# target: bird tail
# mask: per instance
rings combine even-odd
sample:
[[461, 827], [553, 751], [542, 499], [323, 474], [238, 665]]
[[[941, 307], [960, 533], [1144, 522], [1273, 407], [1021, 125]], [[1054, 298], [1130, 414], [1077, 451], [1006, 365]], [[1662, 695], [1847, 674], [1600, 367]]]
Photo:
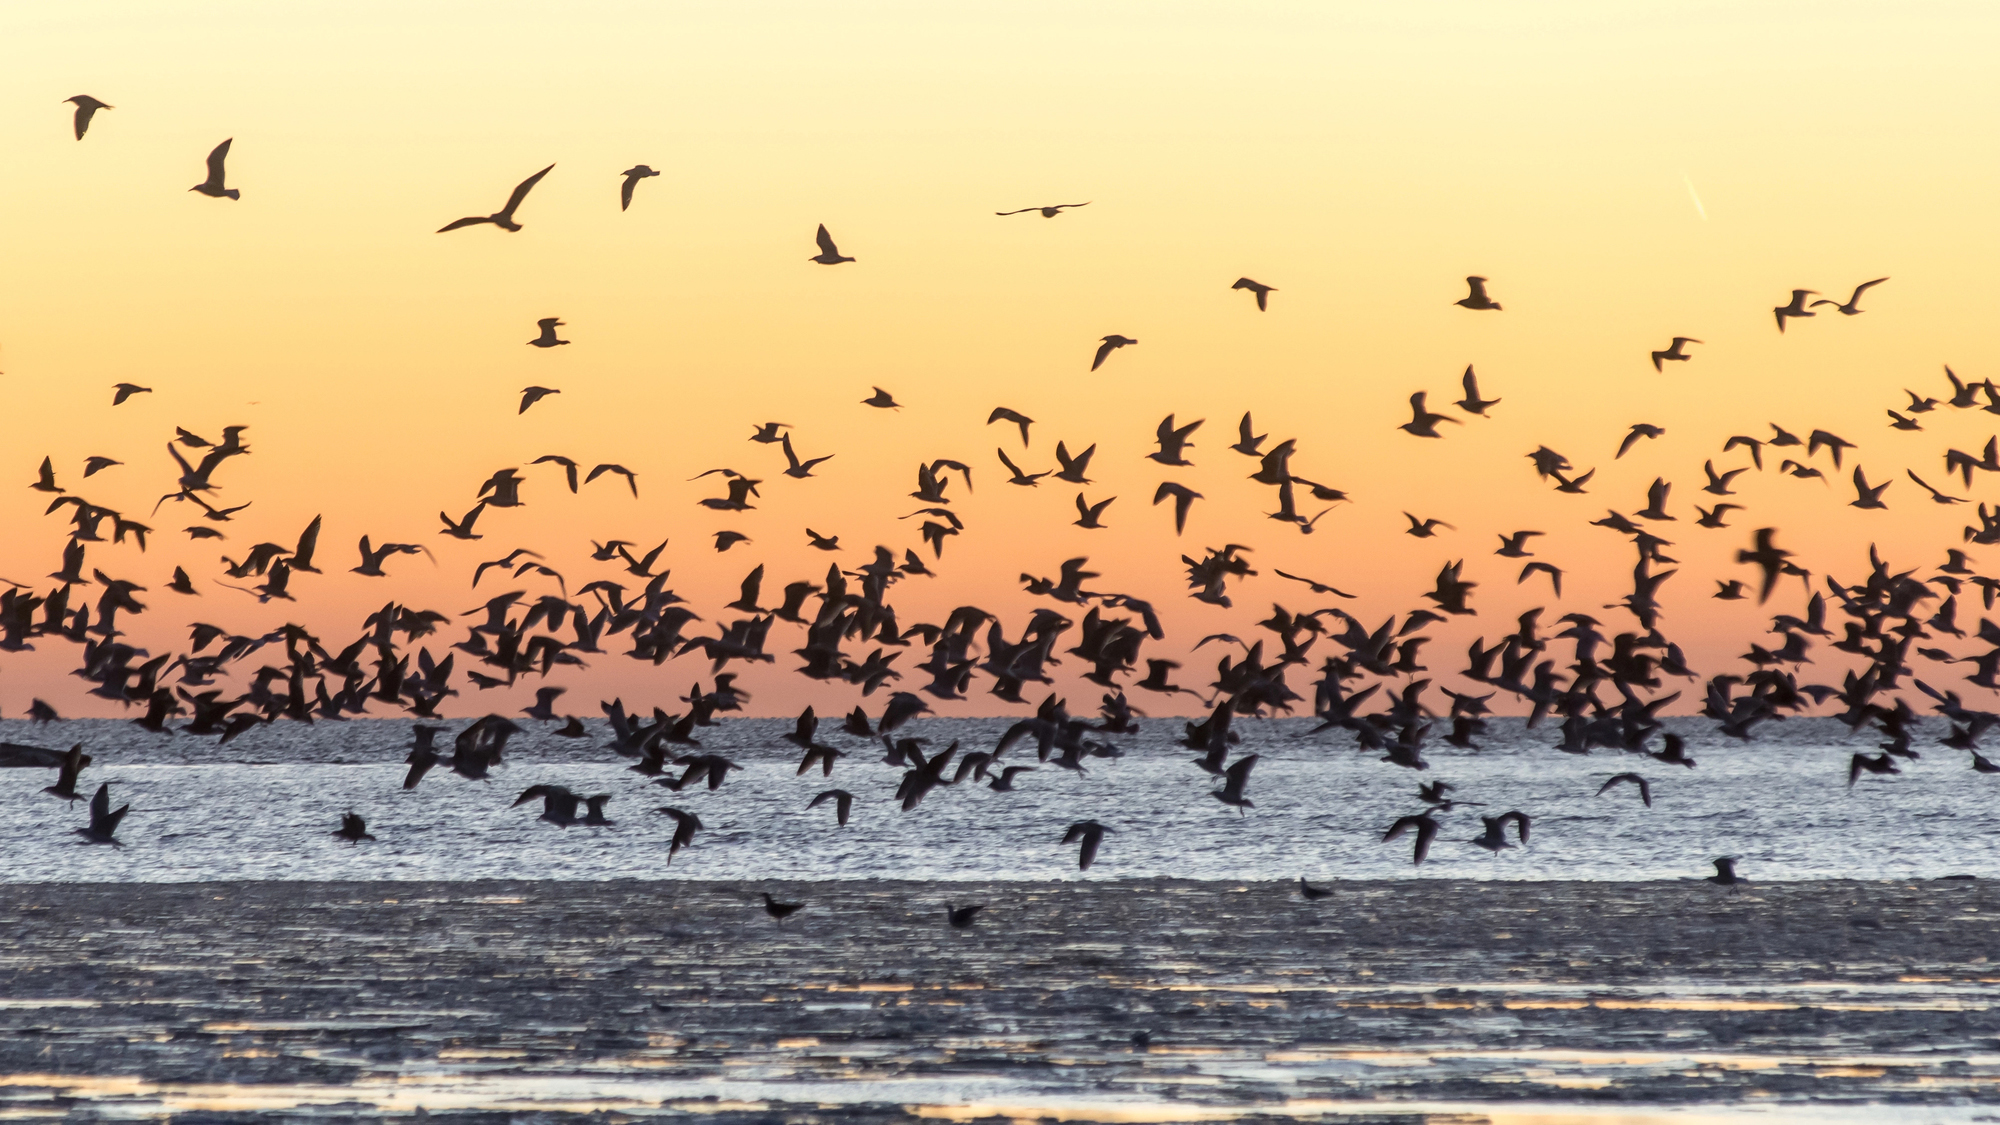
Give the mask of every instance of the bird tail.
[[228, 189], [221, 193], [232, 201], [240, 199], [240, 191], [237, 189]]

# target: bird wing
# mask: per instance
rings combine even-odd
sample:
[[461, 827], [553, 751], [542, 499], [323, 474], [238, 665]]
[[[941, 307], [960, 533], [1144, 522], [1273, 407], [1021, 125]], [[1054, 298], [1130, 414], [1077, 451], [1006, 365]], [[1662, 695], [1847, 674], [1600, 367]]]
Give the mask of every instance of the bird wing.
[[830, 256], [836, 257], [840, 256], [837, 247], [824, 224], [819, 224], [817, 230], [815, 238], [816, 243], [822, 252]]
[[478, 216], [470, 216], [451, 222], [436, 233], [443, 233], [473, 225], [494, 222], [490, 217]]
[[552, 164], [532, 175], [517, 185], [509, 197], [506, 205], [498, 214], [511, 220], [513, 214], [523, 201], [529, 192], [556, 165]]
[[233, 142], [233, 137], [220, 143], [208, 154], [206, 161], [209, 183], [218, 186], [224, 182], [226, 158]]
[[1111, 352], [1118, 346], [1107, 339], [1096, 349], [1091, 367], [1093, 371], [1097, 369]]

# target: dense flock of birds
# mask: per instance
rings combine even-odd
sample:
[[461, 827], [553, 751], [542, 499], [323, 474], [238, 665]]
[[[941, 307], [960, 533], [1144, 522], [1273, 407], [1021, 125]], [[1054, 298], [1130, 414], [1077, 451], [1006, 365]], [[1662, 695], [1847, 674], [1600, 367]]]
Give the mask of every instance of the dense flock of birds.
[[[1643, 508], [1590, 521], [1629, 539], [1636, 556], [1619, 623], [1530, 609], [1501, 637], [1474, 639], [1458, 675], [1486, 692], [1457, 691], [1420, 677], [1428, 627], [1475, 612], [1462, 561], [1443, 564], [1423, 605], [1370, 621], [1340, 604], [1355, 597], [1322, 580], [1276, 570], [1326, 607], [1271, 610], [1249, 642], [1227, 633], [1201, 639], [1233, 647], [1201, 690], [1172, 682], [1180, 664], [1142, 651], [1167, 635], [1155, 606], [1129, 594], [1094, 588], [1086, 556], [1064, 560], [1054, 576], [1021, 575], [1026, 592], [1047, 600], [1011, 631], [998, 615], [965, 604], [937, 623], [900, 621], [891, 597], [899, 583], [934, 577], [950, 540], [965, 530], [953, 493], [974, 488], [968, 461], [938, 458], [916, 466], [916, 545], [874, 547], [867, 562], [788, 582], [767, 605], [763, 564], [748, 571], [726, 622], [710, 623], [667, 586], [660, 545], [591, 541], [605, 574], [577, 587], [525, 547], [475, 567], [473, 588], [492, 571], [552, 588], [500, 592], [462, 616], [474, 618], [462, 641], [442, 644], [453, 615], [389, 601], [342, 647], [293, 624], [256, 636], [194, 622], [186, 651], [153, 654], [122, 641], [121, 620], [146, 611], [141, 583], [86, 564], [86, 553], [146, 544], [154, 529], [75, 490], [123, 461], [92, 455], [70, 480], [46, 457], [30, 487], [53, 497], [47, 513], [69, 512], [69, 538], [48, 586], [12, 582], [0, 599], [0, 651], [66, 641], [78, 646], [91, 695], [143, 710], [138, 726], [227, 742], [260, 725], [396, 711], [418, 718], [404, 789], [413, 791], [435, 765], [466, 779], [486, 779], [521, 725], [494, 713], [452, 731], [437, 709], [454, 696], [549, 677], [614, 653], [656, 665], [697, 652], [712, 667], [672, 711], [603, 701], [612, 751], [688, 805], [657, 808], [673, 825], [668, 860], [702, 831], [695, 794], [722, 786], [737, 763], [703, 748], [698, 733], [746, 702], [730, 665], [774, 662], [772, 628], [800, 629], [798, 675], [887, 699], [873, 715], [861, 701], [832, 734], [807, 707], [790, 735], [802, 777], [877, 746], [903, 780], [894, 800], [908, 812], [936, 791], [972, 782], [1005, 794], [1041, 766], [1081, 772], [1138, 727], [1127, 691], [1205, 697], [1207, 715], [1183, 730], [1195, 766], [1216, 778], [1215, 800], [1244, 813], [1257, 754], [1234, 754], [1233, 718], [1311, 710], [1314, 736], [1338, 733], [1391, 766], [1421, 771], [1435, 728], [1452, 747], [1478, 748], [1496, 694], [1526, 705], [1530, 730], [1553, 717], [1562, 753], [1607, 749], [1677, 770], [1698, 765], [1658, 717], [1698, 675], [1662, 630], [1658, 590], [1677, 573], [1662, 536], [1672, 484], [1657, 478]], [[1770, 598], [1788, 577], [1801, 580], [1804, 607], [1772, 617], [1772, 644], [1751, 644], [1744, 671], [1708, 676], [1701, 711], [1729, 738], [1749, 740], [1760, 726], [1829, 703], [1847, 727], [1880, 731], [1879, 752], [1852, 755], [1847, 785], [1918, 759], [1919, 720], [1904, 686], [1950, 723], [1941, 745], [1968, 753], [1975, 772], [1997, 773], [1978, 741], [2000, 718], [1917, 676], [1915, 664], [1972, 666], [1971, 685], [2000, 689], [2000, 627], [1981, 617], [1969, 636], [1958, 609], [1969, 588], [1989, 611], [2000, 587], [1957, 548], [1927, 576], [1892, 566], [1874, 552], [1859, 582], [1809, 573], [1779, 543], [1776, 528], [1756, 527], [1736, 557], [1751, 577], [1717, 579], [1716, 599]], [[1799, 436], [1773, 423], [1768, 434], [1731, 436], [1717, 455], [1748, 458], [1722, 470], [1706, 459], [1697, 528], [1729, 528], [1731, 481], [1778, 453], [1778, 472], [1823, 481], [1858, 445], [1822, 428]], [[165, 445], [177, 473], [161, 500], [197, 517], [184, 534], [221, 541], [243, 507], [222, 500], [224, 469], [252, 451], [241, 425], [214, 440], [179, 427]], [[1248, 478], [1271, 489], [1276, 523], [1307, 533], [1346, 493], [1295, 471], [1298, 441], [1260, 435], [1246, 412], [1227, 451], [1256, 464]], [[220, 559], [220, 584], [262, 603], [294, 600], [297, 576], [320, 574], [320, 517], [287, 545], [265, 541]], [[639, 496], [637, 472], [553, 454], [493, 472], [462, 516], [441, 512], [442, 535], [473, 541], [483, 513], [523, 506], [527, 470], [544, 466], [569, 493], [611, 475]], [[982, 675], [990, 698], [1035, 708], [988, 750], [897, 736], [935, 700], [964, 700]], [[1057, 441], [1054, 468], [1026, 471], [1034, 418], [1001, 405], [986, 420], [1018, 433], [1021, 452], [995, 451], [1009, 486], [1076, 485], [1077, 526], [1096, 530], [1111, 499], [1088, 499], [1094, 444], [1075, 452]], [[1181, 556], [1191, 598], [1227, 609], [1233, 582], [1255, 573], [1241, 544]], [[1892, 428], [1914, 432], [1938, 408], [2000, 413], [2000, 388], [1946, 371], [1952, 393], [1944, 401], [1912, 392], [1888, 414]], [[518, 796], [556, 826], [609, 826], [608, 795], [538, 784]], [[1412, 393], [1405, 433], [1426, 440], [1496, 407], [1468, 366], [1454, 415], [1429, 408], [1425, 391]], [[1383, 840], [1411, 836], [1421, 865], [1457, 801], [1441, 780], [1418, 787], [1423, 810], [1394, 821]], [[1103, 693], [1096, 715], [1076, 716], [1053, 691], [1036, 704], [1024, 695], [1069, 655]], [[11, 745], [12, 763], [59, 768], [49, 794], [74, 802], [89, 758], [80, 745], [65, 753]], [[1801, 288], [1773, 310], [1778, 331], [1823, 309], [1852, 318], [1877, 277], [1838, 301]], [[786, 479], [807, 480], [832, 454], [799, 457], [790, 424], [759, 422], [748, 440], [783, 453]], [[1584, 494], [1593, 475], [1546, 445], [1526, 454], [1539, 478], [1561, 493]], [[765, 479], [716, 467], [722, 493], [698, 502], [722, 514], [754, 512]], [[1559, 599], [1564, 572], [1529, 549], [1538, 529], [1502, 535], [1496, 556], [1525, 562], [1518, 581], [1544, 576]], [[1183, 469], [1203, 423], [1168, 415], [1159, 425], [1154, 463]], [[518, 213], [552, 164], [519, 183], [498, 212], [453, 220], [440, 233], [481, 226], [519, 232]], [[391, 561], [426, 546], [360, 537], [354, 574], [386, 579]], [[1799, 680], [1818, 639], [1859, 661], [1836, 686]], [[565, 687], [542, 686], [523, 717], [589, 739], [582, 721], [557, 709]], [[1494, 852], [1528, 842], [1531, 817], [1510, 810], [1469, 842]], [[1977, 454], [1946, 450], [1943, 480], [2000, 471], [2000, 440]], [[112, 809], [108, 783], [95, 789], [85, 840], [111, 844], [126, 807]], [[1086, 819], [1060, 834], [1087, 870], [1113, 827]], [[1201, 492], [1169, 479], [1154, 493], [1181, 532]], [[227, 139], [210, 152], [199, 194], [229, 201]], [[1486, 277], [1470, 276], [1460, 306], [1475, 315], [1503, 312]], [[1892, 477], [1871, 480], [1854, 466], [1855, 509], [1881, 509]], [[828, 787], [805, 802], [847, 825], [854, 795]], [[2000, 543], [2000, 511], [1979, 504], [1968, 545]], [[1695, 359], [1684, 335], [1649, 354], [1654, 369]], [[810, 263], [853, 264], [822, 224]], [[1627, 770], [1605, 779], [1600, 795], [1627, 785], [1651, 808], [1648, 779]], [[1093, 351], [1092, 372], [1138, 340], [1111, 333]], [[1666, 430], [1638, 422], [1616, 442], [1616, 458]], [[620, 209], [655, 170], [641, 163], [620, 174]], [[109, 104], [72, 97], [77, 139]], [[1233, 283], [1265, 311], [1275, 287], [1244, 277]], [[544, 349], [568, 344], [551, 316], [528, 343]], [[374, 838], [351, 811], [334, 834], [357, 844]], [[1906, 471], [1932, 502], [1947, 507], [1967, 502]], [[1086, 201], [997, 212], [1054, 218]], [[560, 389], [533, 385], [521, 391], [521, 414]], [[195, 578], [177, 566], [165, 589], [195, 596]], [[1451, 525], [1404, 512], [1419, 539]], [[712, 548], [725, 553], [751, 537], [723, 529]], [[899, 409], [893, 394], [876, 386], [864, 406]], [[835, 553], [839, 538], [805, 529], [810, 546]], [[1973, 656], [1945, 650], [1941, 636], [1987, 647]], [[113, 407], [151, 388], [118, 383]], [[1711, 882], [1740, 883], [1727, 856]], [[953, 925], [969, 925], [977, 906], [953, 909]], [[774, 919], [798, 908], [765, 897]], [[32, 719], [60, 717], [37, 698]]]

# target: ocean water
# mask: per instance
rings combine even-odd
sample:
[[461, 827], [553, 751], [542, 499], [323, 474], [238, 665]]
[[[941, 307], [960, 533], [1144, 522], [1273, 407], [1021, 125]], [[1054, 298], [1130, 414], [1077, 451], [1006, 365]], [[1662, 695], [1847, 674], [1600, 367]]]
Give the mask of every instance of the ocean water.
[[[1848, 757], [1875, 742], [1828, 720], [1794, 720], [1745, 745], [1696, 720], [1674, 720], [1700, 765], [1693, 770], [1607, 750], [1580, 757], [1552, 749], [1555, 733], [1500, 719], [1478, 752], [1435, 745], [1423, 773], [1386, 764], [1344, 735], [1307, 737], [1311, 720], [1240, 721], [1238, 754], [1261, 754], [1247, 789], [1256, 806], [1241, 813], [1209, 797], [1216, 784], [1178, 743], [1180, 720], [1149, 720], [1138, 735], [1114, 737], [1123, 757], [1089, 759], [1087, 775], [1043, 764], [1005, 794], [971, 782], [937, 790], [908, 814], [893, 800], [902, 770], [883, 763], [880, 745], [823, 728], [822, 740], [850, 751], [831, 776], [795, 776], [798, 752], [780, 739], [788, 720], [731, 720], [698, 732], [704, 748], [741, 763], [720, 789], [675, 793], [654, 784], [607, 748], [601, 721], [587, 741], [554, 738], [554, 724], [527, 724], [490, 780], [472, 782], [437, 768], [413, 792], [400, 789], [410, 722], [373, 720], [261, 728], [225, 747], [184, 735], [153, 735], [124, 722], [0, 723], [0, 740], [62, 749], [80, 740], [95, 757], [78, 790], [110, 781], [115, 804], [132, 804], [114, 849], [73, 835], [88, 813], [40, 792], [54, 770], [0, 769], [0, 881], [827, 879], [1009, 880], [1146, 878], [1367, 880], [1390, 878], [1648, 880], [1704, 877], [1714, 856], [1735, 855], [1749, 880], [2000, 878], [2000, 777], [1972, 772], [1967, 754], [1934, 745], [1938, 722], [1900, 775], [1847, 781]], [[559, 827], [539, 820], [540, 802], [509, 807], [524, 788], [544, 782], [611, 796], [612, 827]], [[1445, 826], [1423, 866], [1412, 865], [1410, 837], [1384, 844], [1380, 836], [1397, 817], [1425, 810], [1416, 787], [1444, 779], [1469, 806], [1438, 814]], [[916, 720], [898, 734], [990, 750], [1009, 720]], [[1516, 809], [1533, 818], [1529, 844], [1494, 855], [1467, 842], [1481, 831], [1480, 817]], [[1067, 825], [1090, 817], [1111, 829], [1088, 873], [1060, 841]], [[654, 811], [664, 805], [695, 812], [706, 828], [669, 863], [673, 819]], [[831, 803], [807, 810], [814, 794], [838, 786], [856, 796], [850, 825], [837, 828]], [[353, 846], [330, 835], [349, 809], [364, 816], [377, 840]], [[1632, 770], [1650, 779], [1652, 808], [1628, 784], [1597, 796], [1605, 778]], [[1033, 745], [1015, 745], [1006, 762], [1035, 765]]]

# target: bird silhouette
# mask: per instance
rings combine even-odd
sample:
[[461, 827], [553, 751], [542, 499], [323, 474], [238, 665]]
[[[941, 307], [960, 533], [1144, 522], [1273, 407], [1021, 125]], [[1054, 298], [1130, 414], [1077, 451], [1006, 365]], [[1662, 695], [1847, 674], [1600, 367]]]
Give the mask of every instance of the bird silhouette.
[[1468, 276], [1465, 280], [1469, 290], [1468, 295], [1453, 303], [1468, 309], [1483, 311], [1501, 311], [1502, 306], [1489, 297], [1486, 290], [1487, 278], [1479, 276]]
[[329, 834], [351, 843], [358, 843], [365, 840], [372, 841], [377, 838], [367, 832], [366, 821], [359, 815], [350, 811], [342, 815], [340, 827]]
[[1240, 277], [1231, 286], [1231, 290], [1249, 290], [1254, 294], [1257, 307], [1260, 311], [1267, 311], [1267, 299], [1269, 293], [1275, 291], [1274, 287], [1262, 284], [1247, 277]]
[[1793, 289], [1789, 304], [1773, 308], [1777, 329], [1783, 334], [1788, 319], [1809, 318], [1818, 315], [1806, 307], [1805, 297], [1818, 295], [1815, 291], [1800, 289]]
[[1663, 363], [1669, 361], [1689, 361], [1692, 357], [1684, 352], [1684, 347], [1688, 344], [1703, 344], [1702, 340], [1677, 336], [1672, 338], [1670, 345], [1667, 349], [1650, 352], [1651, 363], [1657, 371], [1663, 371]]
[[1420, 865], [1426, 860], [1431, 845], [1441, 828], [1439, 822], [1427, 814], [1402, 816], [1394, 822], [1381, 839], [1385, 843], [1393, 841], [1408, 831], [1414, 832], [1413, 864]]
[[804, 903], [784, 903], [773, 898], [769, 893], [763, 893], [764, 909], [767, 914], [781, 925], [785, 919], [803, 908]]
[[974, 922], [978, 913], [985, 909], [984, 904], [971, 904], [960, 906], [947, 903], [945, 909], [949, 925], [955, 929], [965, 929], [970, 927]]
[[[559, 389], [548, 388], [537, 386], [524, 387], [521, 393], [522, 397], [516, 414], [524, 414], [526, 410], [547, 396], [561, 393]], [[554, 325], [561, 322], [548, 323], [546, 334], [552, 338]], [[556, 341], [561, 344], [567, 341]]]
[[1665, 428], [1645, 423], [1632, 424], [1617, 450], [1614, 459], [1621, 459], [1641, 438], [1656, 439], [1665, 435]]
[[1738, 857], [1725, 856], [1716, 858], [1712, 861], [1716, 870], [1716, 875], [1705, 877], [1705, 881], [1724, 886], [1735, 886], [1747, 884], [1749, 881], [1736, 873], [1734, 865]]
[[820, 252], [807, 260], [821, 264], [830, 265], [856, 261], [853, 257], [842, 256], [824, 224], [819, 224], [814, 238]]
[[891, 394], [879, 387], [872, 387], [873, 393], [869, 398], [862, 400], [862, 404], [885, 409], [900, 409], [901, 405], [895, 401]]
[[[1863, 311], [1858, 306], [1861, 297], [1868, 289], [1887, 281], [1889, 277], [1882, 277], [1862, 283], [1855, 288], [1847, 302], [1843, 303], [1829, 299], [1823, 299], [1811, 302], [1809, 307], [1814, 308], [1825, 305], [1833, 306], [1837, 311], [1846, 316], [1857, 315]], [[1796, 293], [1793, 304], [1798, 303]], [[1782, 330], [1782, 318], [1779, 324]]]
[[1136, 345], [1139, 341], [1135, 339], [1116, 334], [1104, 336], [1100, 345], [1096, 350], [1090, 367], [1090, 371], [1096, 371], [1113, 351], [1129, 345]]
[[1079, 203], [1031, 207], [994, 213], [1001, 217], [1033, 212], [1038, 212], [1045, 218], [1052, 218], [1064, 210], [1090, 205], [1088, 201]]
[[[555, 330], [565, 324], [558, 318], [550, 317], [538, 320], [539, 335], [526, 343], [539, 348], [549, 348], [570, 343], [570, 341], [558, 338]], [[532, 403], [524, 403], [522, 413], [528, 405]]]
[[76, 107], [74, 112], [73, 127], [76, 140], [81, 141], [84, 137], [94, 116], [98, 111], [116, 108], [89, 95], [78, 95], [64, 100]]
[[1596, 795], [1601, 796], [1621, 783], [1630, 783], [1636, 786], [1645, 807], [1650, 808], [1652, 804], [1650, 793], [1650, 786], [1646, 779], [1636, 773], [1627, 772], [1613, 775], [1602, 784]]
[[206, 179], [188, 190], [214, 198], [226, 198], [233, 201], [240, 199], [240, 193], [237, 189], [225, 187], [225, 163], [233, 141], [233, 137], [220, 143], [206, 157]]
[[505, 205], [500, 211], [486, 216], [470, 216], [458, 219], [439, 229], [438, 234], [477, 225], [491, 224], [509, 232], [517, 232], [524, 228], [514, 220], [515, 213], [535, 185], [552, 170], [555, 165], [551, 164], [522, 181], [514, 188]]
[[1442, 436], [1436, 429], [1437, 423], [1449, 421], [1455, 424], [1462, 424], [1459, 420], [1450, 416], [1428, 411], [1425, 404], [1427, 392], [1419, 391], [1410, 395], [1409, 404], [1413, 416], [1412, 420], [1397, 427], [1415, 436], [1430, 438], [1441, 438]]
[[830, 800], [835, 803], [835, 811], [838, 826], [845, 827], [848, 822], [853, 801], [853, 795], [846, 790], [838, 789], [829, 789], [818, 794], [808, 802], [806, 807], [810, 809]]
[[1173, 498], [1176, 534], [1184, 532], [1186, 520], [1194, 500], [1203, 498], [1201, 494], [1175, 482], [1162, 482], [1158, 487], [1152, 501], [1155, 506], [1169, 498]]
[[641, 179], [660, 176], [661, 173], [644, 164], [638, 164], [619, 173], [622, 178], [620, 191], [621, 211], [629, 209], [633, 196], [634, 189]]
[[121, 405], [135, 394], [152, 393], [153, 388], [122, 382], [114, 385], [114, 392], [113, 406]]
[[1061, 841], [1062, 845], [1079, 844], [1078, 867], [1080, 871], [1088, 870], [1097, 856], [1103, 837], [1110, 829], [1093, 820], [1086, 820], [1069, 825]]
[[1476, 375], [1472, 366], [1468, 365], [1462, 377], [1463, 398], [1455, 403], [1464, 411], [1473, 415], [1485, 417], [1487, 409], [1499, 403], [1500, 399], [1485, 400], [1481, 398]]
[[87, 827], [77, 828], [73, 832], [84, 837], [87, 842], [122, 846], [115, 838], [115, 834], [122, 820], [131, 811], [129, 803], [114, 811], [110, 807], [109, 783], [103, 783], [96, 791], [89, 804], [90, 821]]

